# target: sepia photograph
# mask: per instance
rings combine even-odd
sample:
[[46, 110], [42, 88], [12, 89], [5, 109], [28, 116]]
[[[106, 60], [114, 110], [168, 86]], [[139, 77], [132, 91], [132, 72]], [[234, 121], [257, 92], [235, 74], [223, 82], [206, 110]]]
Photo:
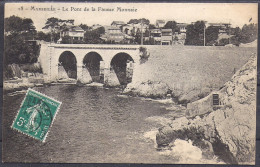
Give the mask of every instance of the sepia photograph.
[[2, 138], [2, 162], [7, 163], [118, 163], [151, 164], [222, 164], [255, 165], [256, 149], [257, 60], [258, 24], [258, 3], [101, 3], [87, 2], [83, 3], [25, 2], [9, 2], [4, 5], [4, 35]]

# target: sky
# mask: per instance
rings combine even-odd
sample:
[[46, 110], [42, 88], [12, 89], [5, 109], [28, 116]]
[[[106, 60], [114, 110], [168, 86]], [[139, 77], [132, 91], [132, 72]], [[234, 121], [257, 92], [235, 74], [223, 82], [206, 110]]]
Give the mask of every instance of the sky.
[[[32, 19], [37, 30], [41, 31], [44, 26], [47, 19], [51, 17], [56, 17], [62, 19], [75, 19], [75, 25], [84, 24], [91, 26], [94, 24], [109, 25], [114, 21], [123, 21], [127, 23], [130, 19], [135, 19], [144, 18], [149, 19], [151, 24], [155, 24], [157, 19], [174, 20], [179, 23], [191, 23], [200, 20], [204, 20], [213, 23], [220, 22], [231, 23], [233, 27], [241, 27], [245, 24], [254, 23], [258, 23], [258, 7], [257, 3], [53, 3], [47, 2], [49, 3], [6, 3], [5, 8], [5, 17], [9, 17], [13, 15], [23, 18], [30, 18]], [[127, 12], [117, 11], [117, 8], [126, 9], [134, 9], [136, 12]], [[55, 8], [55, 11], [39, 11], [38, 8]], [[102, 8], [111, 11], [97, 11]], [[85, 8], [90, 10], [88, 11], [84, 11]], [[92, 8], [97, 9], [92, 12]], [[82, 11], [78, 11], [80, 7]]]

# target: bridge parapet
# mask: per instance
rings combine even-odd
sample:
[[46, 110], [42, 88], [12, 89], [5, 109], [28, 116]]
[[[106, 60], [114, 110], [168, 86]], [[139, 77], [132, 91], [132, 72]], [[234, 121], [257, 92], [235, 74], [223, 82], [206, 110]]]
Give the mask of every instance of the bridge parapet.
[[50, 44], [49, 47], [59, 48], [70, 49], [99, 49], [104, 50], [102, 49], [107, 50], [138, 50], [140, 47], [140, 45], [119, 45], [103, 44]]

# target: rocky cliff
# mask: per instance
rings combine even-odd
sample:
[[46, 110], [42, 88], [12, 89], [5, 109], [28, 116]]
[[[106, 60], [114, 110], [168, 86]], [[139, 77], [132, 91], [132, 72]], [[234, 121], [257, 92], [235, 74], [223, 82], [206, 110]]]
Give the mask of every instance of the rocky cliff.
[[[171, 145], [176, 139], [192, 140], [194, 145], [198, 146], [204, 150], [204, 155], [210, 156], [214, 154], [227, 163], [234, 164], [255, 164], [255, 144], [256, 122], [256, 104], [257, 62], [257, 58], [254, 54], [245, 65], [233, 75], [232, 79], [224, 84], [223, 88], [210, 94], [206, 97], [192, 103], [188, 104], [186, 112], [187, 112], [187, 117], [182, 117], [172, 121], [169, 125], [160, 128], [156, 136], [156, 141], [159, 147]], [[212, 100], [212, 94], [218, 94], [219, 98], [219, 105], [213, 105]]]

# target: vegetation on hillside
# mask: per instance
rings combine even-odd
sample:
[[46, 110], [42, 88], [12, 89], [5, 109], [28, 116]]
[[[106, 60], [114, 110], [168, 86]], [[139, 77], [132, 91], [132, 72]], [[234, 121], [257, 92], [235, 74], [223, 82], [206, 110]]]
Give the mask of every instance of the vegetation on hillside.
[[40, 46], [34, 44], [29, 41], [32, 40], [37, 36], [37, 31], [36, 33], [35, 27], [32, 20], [27, 18], [21, 18], [16, 16], [12, 16], [10, 17], [5, 19], [5, 32], [4, 37], [5, 35], [4, 50], [4, 77], [10, 77], [12, 72], [8, 69], [8, 65], [13, 64], [32, 64], [36, 62], [37, 62], [38, 56], [39, 56]]
[[242, 43], [249, 43], [257, 39], [258, 29], [258, 24], [251, 23], [247, 25], [246, 23], [241, 30], [239, 27], [233, 28], [229, 28], [228, 27], [226, 35], [229, 37], [225, 38], [219, 39], [219, 33], [220, 29], [221, 28], [212, 26], [206, 27], [204, 26], [206, 26], [204, 21], [198, 21], [193, 24], [188, 25], [187, 28], [186, 36], [185, 45], [192, 45], [203, 46], [204, 44], [204, 32], [205, 34], [205, 45], [208, 46], [214, 46], [212, 45], [220, 46], [224, 46], [228, 44], [232, 44], [238, 46]]

